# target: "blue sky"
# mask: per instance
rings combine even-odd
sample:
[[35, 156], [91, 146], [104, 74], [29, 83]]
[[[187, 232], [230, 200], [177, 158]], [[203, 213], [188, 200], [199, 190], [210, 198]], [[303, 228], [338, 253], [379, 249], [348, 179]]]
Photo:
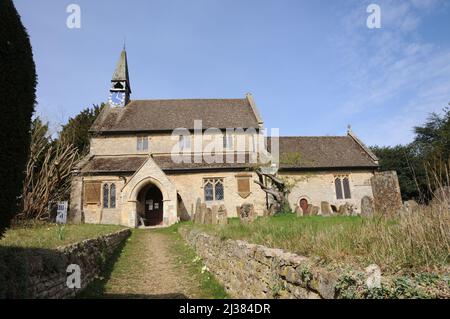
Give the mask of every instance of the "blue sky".
[[[185, 98], [238, 98], [252, 92], [268, 128], [280, 128], [281, 135], [344, 135], [348, 123], [367, 145], [392, 145], [411, 142], [413, 135], [413, 127], [422, 123], [430, 112], [442, 110], [450, 101], [450, 1], [442, 0], [351, 1], [313, 0], [306, 1], [262, 0], [69, 0], [14, 0], [15, 4], [30, 35], [39, 77], [37, 114], [50, 121], [54, 129], [86, 107], [107, 100], [110, 80], [125, 37], [134, 99]], [[382, 29], [368, 29], [366, 8], [371, 2], [381, 6]], [[81, 29], [70, 29], [66, 27], [67, 7], [71, 2], [81, 6]]]

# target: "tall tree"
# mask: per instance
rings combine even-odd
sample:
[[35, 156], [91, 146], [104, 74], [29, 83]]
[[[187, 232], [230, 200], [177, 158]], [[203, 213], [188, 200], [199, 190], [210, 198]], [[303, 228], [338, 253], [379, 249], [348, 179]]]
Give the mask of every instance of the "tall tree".
[[416, 147], [414, 143], [407, 145], [399, 145], [392, 147], [372, 147], [372, 150], [379, 159], [380, 169], [383, 171], [390, 170], [394, 170], [397, 172], [403, 200], [413, 199], [422, 201], [427, 199], [429, 196], [429, 189], [427, 186], [427, 181], [424, 163], [422, 158], [418, 152]]
[[0, 194], [0, 237], [9, 225], [11, 220], [18, 210], [18, 198], [21, 193], [24, 174], [30, 143], [30, 126], [35, 104], [35, 93], [37, 80], [31, 45], [28, 35], [14, 6], [12, 0], [0, 0], [0, 124], [0, 178], [4, 182]]
[[90, 108], [86, 108], [73, 118], [70, 118], [67, 124], [63, 126], [59, 137], [66, 139], [74, 145], [77, 149], [80, 155], [86, 155], [89, 151], [89, 130], [95, 120], [99, 114], [104, 105], [105, 104], [101, 104], [101, 106], [94, 105]]

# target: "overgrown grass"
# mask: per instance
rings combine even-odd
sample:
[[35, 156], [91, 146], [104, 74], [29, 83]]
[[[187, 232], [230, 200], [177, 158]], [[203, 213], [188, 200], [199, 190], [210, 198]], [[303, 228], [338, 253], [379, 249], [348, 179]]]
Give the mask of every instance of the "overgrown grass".
[[95, 238], [99, 236], [117, 231], [125, 227], [110, 225], [92, 225], [88, 224], [70, 225], [66, 225], [62, 226], [54, 224], [39, 224], [30, 224], [14, 227], [8, 230], [0, 241], [0, 246], [10, 247], [31, 248], [39, 248], [52, 249], [61, 246], [70, 244], [81, 241], [86, 239]]
[[317, 216], [297, 218], [294, 214], [286, 214], [274, 217], [260, 218], [252, 224], [246, 225], [241, 223], [236, 219], [231, 219], [227, 226], [195, 225], [190, 227], [199, 227], [206, 231], [214, 233], [224, 239], [242, 239], [250, 242], [283, 249], [310, 257], [317, 257], [318, 261], [326, 263], [350, 263], [366, 266], [372, 263], [378, 264], [385, 272], [412, 271], [416, 270], [446, 272], [449, 268], [450, 236], [450, 211], [437, 207], [422, 207], [416, 212], [392, 218], [328, 217]]
[[157, 230], [157, 232], [167, 233], [170, 237], [170, 248], [173, 252], [174, 256], [177, 258], [176, 263], [180, 269], [180, 271], [187, 271], [189, 275], [196, 279], [200, 283], [201, 289], [204, 295], [204, 298], [221, 299], [225, 299], [229, 297], [223, 287], [207, 269], [205, 269], [200, 258], [196, 254], [194, 250], [182, 239], [178, 232], [178, 227], [183, 224], [176, 224], [171, 227]]

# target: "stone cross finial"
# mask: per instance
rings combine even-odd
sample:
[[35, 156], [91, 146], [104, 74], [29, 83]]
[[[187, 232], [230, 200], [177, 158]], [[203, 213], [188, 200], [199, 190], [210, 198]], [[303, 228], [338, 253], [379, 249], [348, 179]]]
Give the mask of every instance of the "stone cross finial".
[[348, 124], [347, 128], [347, 132], [350, 133], [352, 132], [352, 129], [350, 124]]

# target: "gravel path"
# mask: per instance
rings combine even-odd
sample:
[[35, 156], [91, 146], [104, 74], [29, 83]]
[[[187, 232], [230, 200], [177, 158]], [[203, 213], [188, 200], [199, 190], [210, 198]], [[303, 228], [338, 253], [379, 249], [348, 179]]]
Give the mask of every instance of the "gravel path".
[[115, 264], [112, 272], [105, 286], [104, 297], [111, 298], [202, 298], [202, 292], [198, 283], [183, 269], [183, 265], [179, 263], [170, 246], [173, 239], [170, 235], [149, 230], [142, 230], [134, 233], [127, 242], [121, 254]]

